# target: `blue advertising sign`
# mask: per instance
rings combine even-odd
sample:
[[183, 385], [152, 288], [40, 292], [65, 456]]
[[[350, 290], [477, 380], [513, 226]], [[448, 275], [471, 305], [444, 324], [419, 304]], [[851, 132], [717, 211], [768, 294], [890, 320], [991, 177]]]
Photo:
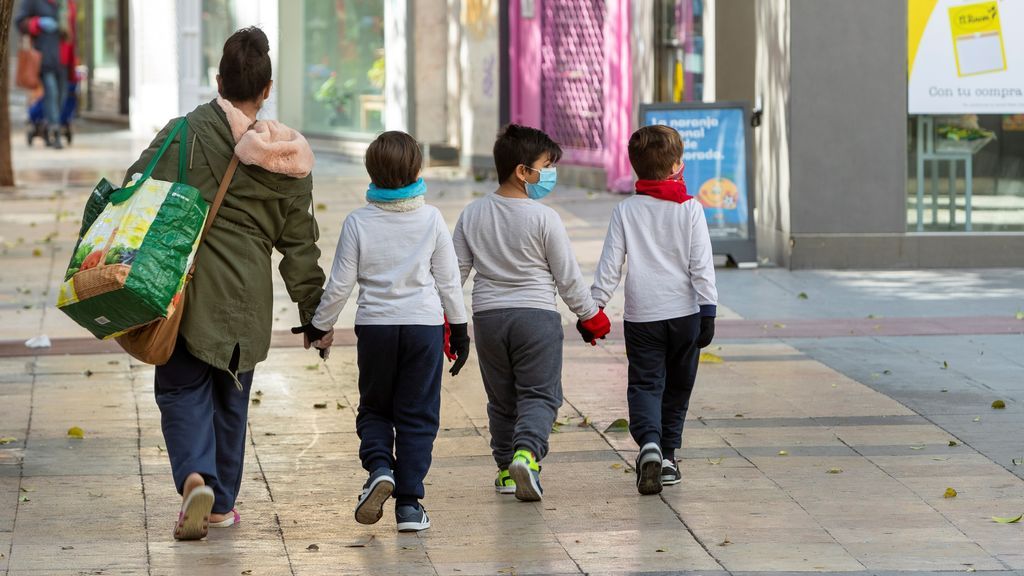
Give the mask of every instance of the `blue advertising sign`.
[[[689, 194], [703, 205], [711, 236], [716, 253], [743, 252], [733, 256], [737, 260], [755, 259], [750, 177], [749, 121], [746, 105], [739, 103], [678, 103], [641, 106], [641, 125], [666, 125], [678, 131], [684, 143], [684, 176]], [[739, 251], [734, 241], [747, 246]]]

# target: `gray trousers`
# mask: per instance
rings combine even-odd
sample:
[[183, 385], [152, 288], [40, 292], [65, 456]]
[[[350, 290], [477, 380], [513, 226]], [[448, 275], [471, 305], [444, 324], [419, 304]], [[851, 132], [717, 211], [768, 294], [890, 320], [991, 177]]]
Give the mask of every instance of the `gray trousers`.
[[517, 308], [487, 311], [474, 314], [474, 334], [478, 359], [488, 400], [488, 412], [492, 454], [499, 469], [507, 469], [517, 449], [531, 450], [539, 461], [548, 453], [548, 439], [563, 400], [561, 379], [563, 335], [560, 315], [556, 312], [529, 308]]

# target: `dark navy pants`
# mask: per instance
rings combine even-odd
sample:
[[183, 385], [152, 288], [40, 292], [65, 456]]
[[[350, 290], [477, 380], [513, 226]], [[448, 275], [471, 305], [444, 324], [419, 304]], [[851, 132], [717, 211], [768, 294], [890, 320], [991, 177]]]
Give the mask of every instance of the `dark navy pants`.
[[649, 442], [659, 443], [663, 450], [680, 448], [684, 423], [697, 372], [699, 352], [696, 342], [700, 329], [700, 314], [652, 322], [624, 322], [624, 332], [628, 365], [628, 384], [627, 393], [630, 433], [640, 447]]
[[360, 443], [360, 460], [369, 473], [381, 468], [393, 469], [396, 481], [395, 496], [399, 504], [413, 504], [424, 497], [423, 481], [430, 467], [434, 440], [438, 432], [443, 361], [444, 326], [400, 325], [363, 325], [356, 326], [360, 397], [356, 423]]
[[247, 426], [247, 414], [253, 371], [237, 374], [244, 390], [238, 390], [234, 380], [228, 372], [216, 369], [190, 354], [183, 340], [179, 341], [168, 364], [155, 368], [155, 397], [161, 413], [161, 424], [176, 488], [181, 494], [186, 479], [192, 473], [200, 473], [215, 493], [214, 513], [222, 514], [231, 511], [235, 504], [242, 478]]

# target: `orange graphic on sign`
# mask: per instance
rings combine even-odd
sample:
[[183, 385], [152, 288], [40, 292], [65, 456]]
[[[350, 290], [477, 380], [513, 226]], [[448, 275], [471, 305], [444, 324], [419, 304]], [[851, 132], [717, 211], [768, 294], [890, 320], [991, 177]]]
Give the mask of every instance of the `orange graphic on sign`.
[[703, 206], [710, 208], [718, 208], [730, 210], [736, 209], [738, 204], [739, 192], [737, 185], [732, 181], [726, 178], [713, 178], [703, 183], [700, 188], [697, 197]]

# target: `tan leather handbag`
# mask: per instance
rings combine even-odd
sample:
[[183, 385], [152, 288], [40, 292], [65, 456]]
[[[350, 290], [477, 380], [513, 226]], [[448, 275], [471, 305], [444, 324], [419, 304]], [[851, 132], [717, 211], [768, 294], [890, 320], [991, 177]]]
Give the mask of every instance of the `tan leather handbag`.
[[[144, 363], [161, 366], [169, 361], [174, 351], [186, 302], [185, 293], [195, 271], [197, 258], [195, 258], [190, 269], [187, 273], [181, 299], [171, 316], [157, 320], [116, 337], [118, 344], [131, 356]], [[235, 155], [231, 160], [221, 181], [216, 197], [207, 217], [200, 240], [201, 246], [219, 211], [240, 159]]]
[[27, 35], [23, 37], [21, 46], [18, 51], [17, 56], [17, 62], [15, 82], [18, 87], [28, 90], [35, 90], [39, 88], [41, 83], [40, 77], [42, 56], [32, 45], [30, 38]]

